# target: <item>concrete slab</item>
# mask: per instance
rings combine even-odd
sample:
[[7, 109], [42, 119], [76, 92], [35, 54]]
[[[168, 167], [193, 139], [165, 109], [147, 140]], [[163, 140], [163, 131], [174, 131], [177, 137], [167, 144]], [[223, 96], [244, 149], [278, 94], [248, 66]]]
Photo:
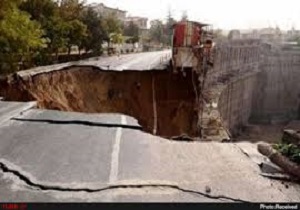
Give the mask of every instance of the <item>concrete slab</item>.
[[0, 172], [0, 202], [13, 202], [11, 203], [20, 202], [76, 202], [144, 202], [222, 202], [222, 200], [211, 199], [201, 196], [190, 193], [186, 193], [178, 191], [173, 189], [155, 188], [118, 189], [110, 190], [105, 190], [101, 192], [92, 193], [86, 192], [73, 192], [53, 191], [49, 190], [45, 191], [41, 190], [37, 190], [29, 187], [12, 175]]
[[124, 191], [119, 191], [112, 194], [113, 198], [112, 202], [157, 202], [161, 203], [170, 202], [193, 203], [198, 202], [204, 203], [225, 202], [230, 202], [230, 201], [218, 199], [213, 199], [207, 198], [203, 196], [192, 194], [194, 193], [189, 193], [181, 192], [176, 190], [160, 188], [157, 189], [153, 188], [149, 188], [147, 189], [136, 191], [132, 190], [131, 192], [128, 192], [128, 190]]
[[79, 192], [75, 193], [69, 192], [45, 190], [45, 191], [32, 188], [26, 185], [22, 181], [10, 174], [0, 172], [0, 202], [9, 203], [13, 203], [17, 202], [21, 203], [34, 202], [56, 202], [54, 203], [61, 202], [75, 202], [73, 203], [81, 202], [79, 203], [86, 202], [105, 202], [110, 200], [112, 196], [111, 195], [112, 192], [106, 191], [101, 193], [95, 193]]
[[21, 114], [21, 113], [26, 111], [37, 106], [36, 102], [26, 102], [28, 103], [20, 102], [6, 102], [0, 101], [0, 124], [1, 124], [10, 119]]
[[104, 58], [89, 59], [88, 61], [81, 61], [76, 64], [78, 65], [90, 65], [98, 67], [103, 70], [121, 71], [132, 70], [140, 71], [151, 70], [164, 70], [168, 65], [171, 58], [171, 50], [165, 50], [163, 51], [159, 51], [143, 53], [138, 53], [125, 55], [108, 57]]
[[124, 132], [123, 142], [121, 147], [119, 177], [120, 180], [150, 180], [163, 181], [167, 180], [184, 188], [190, 189], [204, 193], [207, 186], [211, 189], [211, 194], [216, 196], [223, 195], [229, 197], [246, 201], [259, 202], [285, 202], [296, 202], [300, 200], [299, 192], [300, 188], [296, 183], [288, 189], [278, 181], [270, 180], [261, 176], [259, 166], [252, 160], [244, 154], [233, 144], [211, 143], [190, 143], [164, 142], [151, 139], [148, 134], [134, 133], [132, 132], [128, 133]]
[[[263, 177], [257, 162], [260, 158], [256, 152], [256, 145], [248, 143], [225, 143], [173, 142], [137, 130], [120, 127], [114, 127], [92, 126], [75, 123], [47, 123], [39, 121], [27, 121], [25, 119], [41, 120], [45, 119], [64, 120], [84, 119], [86, 121], [101, 122], [105, 121], [113, 123], [127, 124], [127, 116], [118, 115], [88, 115], [81, 113], [67, 113], [32, 109], [15, 118], [26, 121], [9, 120], [0, 127], [0, 171], [4, 176], [0, 176], [0, 201], [42, 201], [72, 201], [77, 197], [81, 201], [97, 201], [120, 202], [124, 201], [159, 202], [202, 202], [241, 201], [264, 202], [300, 202], [300, 187], [296, 184], [273, 180]], [[9, 174], [14, 178], [6, 178]], [[28, 179], [33, 183], [29, 183], [24, 178]], [[4, 169], [3, 164], [10, 170]], [[43, 189], [36, 187], [43, 185]], [[2, 190], [8, 190], [9, 194]]]
[[165, 51], [160, 51], [141, 53], [137, 53], [117, 56], [105, 57], [98, 57], [79, 61], [53, 65], [48, 66], [44, 66], [31, 69], [24, 71], [17, 72], [16, 74], [21, 77], [33, 76], [38, 74], [56, 71], [69, 67], [74, 66], [92, 66], [97, 67], [102, 70], [119, 71], [133, 70], [137, 71], [158, 70], [165, 70], [168, 65], [171, 58], [171, 50], [163, 50]]
[[6, 126], [0, 129], [0, 158], [7, 161], [17, 167], [21, 170], [28, 173], [35, 180], [39, 182], [47, 182], [76, 185], [81, 183], [94, 182], [101, 184], [107, 182], [110, 169], [110, 162], [113, 140], [115, 137], [117, 128], [108, 128], [70, 124], [62, 125], [39, 123], [41, 122], [26, 122], [12, 121], [9, 126]]

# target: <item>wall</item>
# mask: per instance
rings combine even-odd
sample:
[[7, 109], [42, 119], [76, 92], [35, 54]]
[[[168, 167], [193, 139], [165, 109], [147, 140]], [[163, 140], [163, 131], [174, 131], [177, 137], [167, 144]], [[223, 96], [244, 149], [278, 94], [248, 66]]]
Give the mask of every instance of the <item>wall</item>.
[[300, 94], [300, 52], [289, 50], [271, 49], [265, 53], [265, 57], [263, 59], [260, 67], [261, 69], [257, 76], [257, 81], [255, 90], [256, 100], [253, 101], [252, 115], [250, 121], [256, 123], [276, 123], [285, 122], [297, 118], [300, 104], [299, 98]]
[[259, 70], [261, 58], [260, 56], [261, 44], [258, 40], [233, 40], [216, 44], [214, 55], [214, 67], [208, 74], [206, 81], [206, 104], [204, 108], [203, 123], [204, 131], [204, 135], [208, 136], [212, 136], [212, 140], [222, 140], [227, 139], [231, 136], [239, 133], [241, 127], [248, 122], [252, 110], [253, 90], [255, 89], [256, 75]]
[[300, 104], [300, 71], [300, 52], [288, 50], [284, 51], [279, 47], [263, 44], [256, 40], [235, 40], [228, 42], [218, 43], [215, 50], [215, 65], [208, 75], [206, 85], [206, 105], [204, 109], [203, 124], [205, 135], [210, 136], [214, 139], [219, 138], [219, 140], [227, 139], [240, 133], [244, 125], [250, 123], [275, 123], [287, 121], [297, 118], [299, 114]]
[[219, 82], [225, 81], [227, 77], [231, 77], [233, 75], [241, 74], [246, 72], [259, 70], [258, 69], [260, 61], [260, 55], [261, 43], [257, 40], [236, 40], [232, 41], [228, 41], [219, 43], [218, 42], [214, 50], [214, 67], [209, 73], [207, 77], [207, 85], [210, 86], [215, 84]]

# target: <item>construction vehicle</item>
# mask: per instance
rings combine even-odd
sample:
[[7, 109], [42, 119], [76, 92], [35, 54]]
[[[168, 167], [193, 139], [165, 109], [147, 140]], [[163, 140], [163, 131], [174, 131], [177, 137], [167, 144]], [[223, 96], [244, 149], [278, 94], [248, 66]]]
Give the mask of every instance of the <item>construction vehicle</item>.
[[201, 23], [192, 21], [182, 21], [173, 25], [172, 57], [172, 68], [174, 73], [182, 72], [184, 76], [186, 71], [192, 71], [192, 80], [196, 97], [196, 101], [195, 106], [197, 110], [198, 114], [198, 121], [197, 126], [200, 137], [202, 137], [203, 129], [202, 125], [203, 111], [205, 104], [204, 90], [205, 86], [205, 81], [208, 70], [213, 67], [213, 38], [212, 27], [208, 24]]

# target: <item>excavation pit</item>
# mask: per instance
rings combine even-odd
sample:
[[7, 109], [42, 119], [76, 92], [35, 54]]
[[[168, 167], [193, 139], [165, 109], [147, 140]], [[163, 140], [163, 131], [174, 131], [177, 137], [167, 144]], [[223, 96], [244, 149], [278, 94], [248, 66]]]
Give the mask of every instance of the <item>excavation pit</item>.
[[104, 71], [94, 67], [81, 67], [69, 67], [61, 70], [23, 77], [13, 76], [0, 81], [0, 95], [4, 97], [6, 101], [37, 101], [38, 108], [54, 110], [90, 113], [122, 113], [136, 118], [144, 131], [150, 133], [167, 138], [184, 135], [191, 137], [197, 137], [197, 112], [195, 104], [195, 94], [193, 84], [197, 82], [190, 71], [184, 75], [179, 73], [175, 74], [167, 70], [135, 71]]

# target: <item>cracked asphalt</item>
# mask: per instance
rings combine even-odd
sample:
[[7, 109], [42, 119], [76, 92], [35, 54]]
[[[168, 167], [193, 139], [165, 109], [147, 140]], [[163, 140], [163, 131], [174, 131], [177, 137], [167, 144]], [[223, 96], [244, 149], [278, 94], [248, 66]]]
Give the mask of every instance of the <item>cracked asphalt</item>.
[[92, 66], [97, 67], [102, 70], [117, 71], [125, 71], [130, 70], [137, 71], [160, 70], [165, 70], [169, 64], [172, 55], [171, 50], [162, 50], [164, 51], [159, 51], [143, 53], [136, 53], [117, 56], [101, 57], [96, 57], [84, 60], [77, 61], [47, 66], [42, 66], [23, 71], [17, 72], [20, 77], [25, 77], [31, 75], [31, 76], [47, 72], [59, 70], [71, 66]]
[[134, 118], [118, 114], [88, 114], [35, 109], [33, 103], [0, 102], [0, 202], [300, 202], [300, 189], [298, 184], [269, 179], [260, 175], [259, 164], [265, 159], [256, 151], [256, 144], [246, 143], [220, 143], [174, 142], [142, 132], [138, 123]]

